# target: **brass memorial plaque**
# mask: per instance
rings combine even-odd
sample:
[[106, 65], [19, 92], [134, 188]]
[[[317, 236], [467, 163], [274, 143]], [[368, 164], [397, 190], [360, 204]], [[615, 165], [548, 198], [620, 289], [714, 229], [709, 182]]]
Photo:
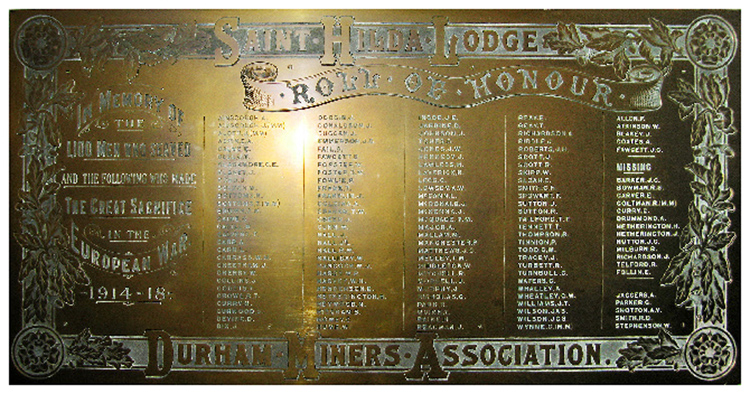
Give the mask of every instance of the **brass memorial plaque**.
[[461, 10], [69, 11], [11, 11], [10, 16], [10, 376], [13, 383], [379, 383], [739, 383], [740, 301], [739, 204], [740, 12], [719, 10], [577, 11]]

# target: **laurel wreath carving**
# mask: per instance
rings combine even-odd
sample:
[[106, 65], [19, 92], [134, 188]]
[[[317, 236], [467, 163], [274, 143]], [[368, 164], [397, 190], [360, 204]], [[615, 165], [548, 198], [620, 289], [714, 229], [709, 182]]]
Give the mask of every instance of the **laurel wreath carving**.
[[730, 224], [729, 213], [736, 209], [731, 201], [734, 194], [732, 189], [725, 186], [725, 172], [722, 163], [735, 154], [726, 142], [728, 136], [739, 133], [734, 124], [733, 110], [725, 105], [729, 92], [728, 78], [712, 74], [699, 76], [697, 87], [682, 79], [678, 80], [678, 90], [668, 93], [668, 97], [677, 104], [683, 120], [692, 119], [690, 138], [696, 160], [685, 167], [695, 178], [690, 185], [695, 198], [688, 209], [688, 224], [684, 226], [680, 235], [681, 252], [671, 259], [667, 270], [661, 279], [661, 285], [676, 286], [676, 304], [690, 309], [697, 308], [698, 315], [703, 322], [721, 324], [724, 320], [723, 312], [726, 308], [725, 301], [725, 285], [731, 281], [731, 272], [726, 256], [727, 248], [735, 241], [736, 233], [729, 230]]
[[113, 58], [120, 58], [124, 60], [127, 80], [131, 80], [138, 76], [143, 66], [155, 66], [164, 62], [175, 62], [180, 58], [187, 55], [197, 53], [201, 50], [211, 46], [211, 37], [207, 31], [198, 28], [197, 22], [177, 25], [140, 27], [135, 29], [117, 29], [104, 26], [101, 17], [97, 23], [88, 25], [84, 29], [71, 31], [70, 35], [74, 43], [72, 51], [80, 56], [83, 68], [90, 76], [92, 72], [103, 70], [107, 61]]
[[103, 367], [110, 366], [119, 369], [132, 367], [134, 361], [129, 355], [131, 350], [127, 348], [121, 343], [113, 340], [108, 336], [92, 336], [89, 327], [80, 332], [67, 348], [66, 353], [69, 367], [77, 367], [88, 366]]
[[72, 82], [56, 88], [52, 76], [48, 74], [27, 78], [24, 105], [19, 132], [25, 138], [21, 156], [26, 159], [25, 184], [18, 192], [19, 201], [15, 207], [21, 214], [20, 232], [14, 233], [14, 238], [25, 249], [20, 267], [19, 280], [23, 285], [23, 310], [27, 324], [50, 323], [53, 307], [62, 308], [66, 305], [73, 305], [75, 300], [75, 285], [88, 285], [89, 279], [81, 264], [80, 259], [70, 250], [68, 233], [62, 223], [62, 209], [55, 196], [61, 185], [55, 180], [62, 169], [57, 164], [57, 152], [61, 144], [61, 138], [55, 118], [54, 112], [66, 113], [82, 96], [74, 91], [74, 86]]
[[666, 75], [671, 71], [673, 57], [675, 53], [680, 54], [684, 50], [677, 45], [677, 40], [684, 34], [679, 31], [669, 29], [663, 22], [649, 17], [650, 27], [634, 30], [614, 30], [609, 28], [584, 26], [559, 22], [556, 30], [543, 36], [543, 46], [555, 50], [562, 55], [570, 54], [575, 55], [577, 59], [582, 65], [591, 64], [602, 67], [612, 67], [616, 76], [622, 80], [627, 79], [635, 57], [640, 57]]
[[659, 365], [671, 365], [677, 369], [681, 354], [681, 348], [667, 330], [660, 329], [657, 336], [651, 338], [641, 337], [636, 341], [628, 343], [626, 347], [618, 350], [621, 355], [616, 361], [616, 365], [621, 368], [628, 368], [631, 372], [637, 368]]

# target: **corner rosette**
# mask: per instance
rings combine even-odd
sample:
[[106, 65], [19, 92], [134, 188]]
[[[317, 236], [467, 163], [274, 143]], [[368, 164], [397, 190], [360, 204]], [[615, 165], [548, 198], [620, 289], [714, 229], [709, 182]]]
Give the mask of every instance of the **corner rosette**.
[[736, 344], [732, 336], [724, 330], [718, 327], [706, 326], [692, 333], [685, 343], [684, 356], [689, 371], [696, 377], [703, 380], [710, 381], [719, 379], [723, 377], [735, 367], [737, 352]]
[[692, 63], [698, 67], [707, 70], [716, 70], [726, 66], [731, 63], [736, 54], [738, 45], [737, 35], [732, 26], [726, 21], [720, 17], [708, 15], [697, 19], [688, 27], [685, 40], [687, 54]]
[[63, 60], [66, 54], [68, 46], [68, 38], [65, 29], [59, 21], [51, 16], [43, 15], [38, 15], [25, 20], [17, 30], [15, 40], [15, 52], [20, 62], [26, 67], [38, 71], [50, 70], [58, 66]]
[[11, 350], [11, 355], [13, 363], [19, 372], [27, 377], [34, 379], [44, 379], [53, 376], [62, 367], [65, 356], [65, 347], [62, 339], [57, 332], [47, 326], [37, 325], [27, 327], [17, 334], [14, 340]]

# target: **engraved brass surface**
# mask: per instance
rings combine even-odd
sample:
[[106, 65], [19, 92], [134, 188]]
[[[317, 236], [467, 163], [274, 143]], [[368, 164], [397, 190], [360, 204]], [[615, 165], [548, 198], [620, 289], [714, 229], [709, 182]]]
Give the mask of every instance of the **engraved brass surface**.
[[739, 11], [372, 10], [32, 11], [11, 11], [10, 102], [11, 382], [16, 383], [314, 383], [739, 383], [740, 298], [739, 221]]

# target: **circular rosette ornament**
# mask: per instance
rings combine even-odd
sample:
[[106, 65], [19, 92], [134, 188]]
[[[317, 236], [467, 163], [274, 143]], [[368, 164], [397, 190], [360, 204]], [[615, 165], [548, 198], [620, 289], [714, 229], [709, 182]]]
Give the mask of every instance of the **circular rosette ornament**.
[[30, 18], [23, 22], [16, 32], [15, 43], [15, 48], [16, 54], [23, 65], [29, 68], [37, 70], [47, 70], [55, 67], [61, 63], [65, 55], [67, 44], [67, 36], [64, 28], [60, 22], [49, 16], [41, 15]]
[[56, 373], [62, 365], [64, 360], [64, 345], [60, 336], [52, 330], [43, 326], [33, 326], [25, 329], [20, 332], [15, 339], [12, 348], [12, 358], [16, 367], [21, 373], [30, 378], [39, 379], [50, 377]]
[[685, 39], [685, 45], [688, 56], [695, 65], [703, 69], [712, 70], [726, 66], [732, 61], [736, 53], [737, 47], [737, 37], [736, 33], [730, 24], [723, 19], [715, 16], [704, 16], [694, 21], [688, 28]]
[[731, 335], [722, 329], [717, 327], [704, 327], [694, 332], [693, 332], [686, 342], [685, 349], [685, 360], [688, 368], [691, 373], [698, 378], [704, 380], [715, 380], [724, 376], [734, 367], [736, 358], [736, 345]]

